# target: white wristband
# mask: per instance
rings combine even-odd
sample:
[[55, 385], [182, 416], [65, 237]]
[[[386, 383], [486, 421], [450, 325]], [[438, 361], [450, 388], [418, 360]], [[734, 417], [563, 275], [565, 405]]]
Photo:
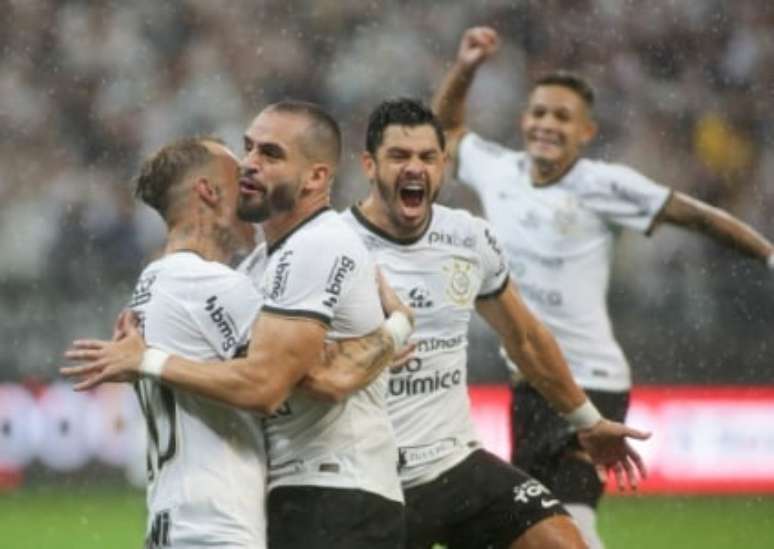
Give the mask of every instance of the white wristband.
[[413, 328], [406, 314], [400, 311], [394, 311], [384, 323], [384, 328], [392, 336], [395, 346], [395, 350], [400, 349], [405, 346], [407, 341], [413, 330]]
[[162, 373], [163, 368], [166, 361], [170, 355], [166, 352], [155, 348], [147, 348], [144, 353], [140, 366], [140, 371], [142, 375], [156, 379], [160, 378]]
[[591, 401], [587, 399], [584, 403], [572, 411], [562, 416], [577, 430], [583, 430], [591, 428], [604, 418], [603, 417]]
[[770, 254], [772, 255], [769, 255], [766, 261], [768, 269], [774, 271], [774, 254]]

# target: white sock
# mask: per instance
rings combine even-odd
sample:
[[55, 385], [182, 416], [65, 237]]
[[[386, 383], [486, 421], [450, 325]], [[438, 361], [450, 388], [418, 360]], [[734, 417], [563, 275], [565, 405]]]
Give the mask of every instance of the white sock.
[[590, 549], [604, 549], [604, 545], [598, 534], [596, 527], [596, 511], [592, 507], [582, 504], [565, 504], [565, 508], [571, 515], [577, 524], [585, 542], [586, 542]]

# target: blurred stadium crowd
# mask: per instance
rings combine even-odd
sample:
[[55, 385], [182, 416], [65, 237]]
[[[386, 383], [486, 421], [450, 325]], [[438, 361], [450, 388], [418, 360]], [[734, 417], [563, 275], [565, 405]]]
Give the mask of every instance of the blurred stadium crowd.
[[[774, 237], [774, 149], [772, 145], [774, 76], [774, 5], [759, 0], [638, 2], [634, 0], [484, 0], [455, 2], [355, 0], [154, 1], [0, 0], [0, 165], [0, 334], [0, 381], [28, 376], [54, 378], [64, 344], [75, 335], [105, 335], [143, 262], [162, 243], [162, 225], [151, 211], [135, 205], [128, 182], [142, 157], [169, 139], [192, 133], [215, 133], [239, 151], [243, 127], [260, 106], [288, 95], [322, 103], [342, 122], [347, 152], [334, 203], [341, 208], [363, 196], [366, 184], [357, 167], [368, 112], [384, 96], [409, 95], [428, 98], [454, 55], [462, 30], [476, 23], [494, 25], [507, 41], [495, 62], [483, 69], [470, 100], [470, 123], [480, 133], [519, 146], [514, 122], [531, 78], [561, 66], [585, 74], [597, 88], [601, 133], [590, 155], [630, 164], [655, 179], [729, 210]], [[774, 285], [765, 269], [695, 238], [667, 229], [648, 240], [628, 235], [621, 243], [611, 297], [617, 331], [632, 360], [638, 381], [693, 382], [772, 382], [770, 328], [774, 315]], [[474, 380], [503, 379], [486, 338], [481, 338]], [[475, 208], [463, 191], [448, 184], [443, 200]]]

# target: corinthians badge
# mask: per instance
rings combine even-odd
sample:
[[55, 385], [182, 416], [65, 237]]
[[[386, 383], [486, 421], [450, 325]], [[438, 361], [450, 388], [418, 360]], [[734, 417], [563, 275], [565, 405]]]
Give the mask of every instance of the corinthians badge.
[[443, 270], [446, 276], [447, 283], [446, 288], [446, 293], [452, 302], [459, 306], [464, 306], [469, 304], [472, 300], [474, 291], [475, 291], [473, 281], [474, 267], [473, 263], [467, 260], [459, 258], [454, 258], [443, 266]]

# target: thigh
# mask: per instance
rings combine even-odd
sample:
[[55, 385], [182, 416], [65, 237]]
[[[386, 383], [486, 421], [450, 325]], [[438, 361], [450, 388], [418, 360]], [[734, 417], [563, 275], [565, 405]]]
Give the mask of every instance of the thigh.
[[313, 547], [317, 549], [361, 549], [365, 547], [376, 549], [403, 549], [405, 534], [404, 510], [402, 504], [365, 491], [305, 486], [292, 487], [281, 487], [271, 490], [268, 499], [268, 527], [269, 549], [307, 549]]
[[484, 450], [478, 450], [461, 463], [431, 483], [406, 491], [408, 547], [412, 549], [428, 549], [434, 543], [444, 543], [451, 549], [505, 548], [531, 526], [548, 517], [567, 514], [561, 504], [545, 486], [516, 468]]

